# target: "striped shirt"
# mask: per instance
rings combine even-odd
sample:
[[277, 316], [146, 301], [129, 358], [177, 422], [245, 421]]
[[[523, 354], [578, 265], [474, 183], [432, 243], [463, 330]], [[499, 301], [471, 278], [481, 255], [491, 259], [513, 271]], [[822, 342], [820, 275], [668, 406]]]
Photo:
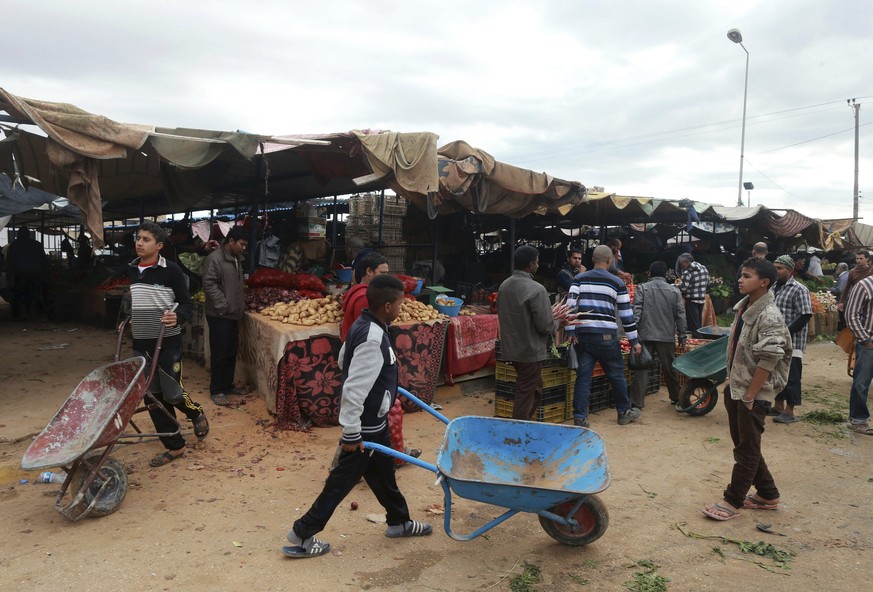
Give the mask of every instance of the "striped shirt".
[[567, 303], [574, 312], [582, 313], [578, 318], [582, 324], [567, 327], [565, 331], [580, 333], [606, 333], [617, 334], [616, 309], [628, 340], [633, 344], [638, 342], [637, 329], [626, 285], [619, 279], [604, 269], [596, 268], [576, 276], [567, 297]]
[[854, 286], [847, 300], [845, 311], [845, 319], [848, 327], [854, 335], [857, 341], [862, 342], [873, 338], [873, 314], [870, 313], [873, 306], [873, 277], [868, 277], [863, 279]]
[[178, 301], [179, 305], [176, 311], [177, 326], [165, 328], [165, 339], [181, 335], [181, 325], [188, 321], [193, 313], [193, 304], [188, 294], [184, 274], [176, 264], [160, 256], [156, 263], [140, 272], [137, 259], [130, 264], [127, 271], [131, 281], [130, 291], [131, 301], [131, 324], [135, 349], [146, 351], [153, 349], [153, 343], [146, 343], [157, 339], [161, 324], [160, 320], [166, 310]]

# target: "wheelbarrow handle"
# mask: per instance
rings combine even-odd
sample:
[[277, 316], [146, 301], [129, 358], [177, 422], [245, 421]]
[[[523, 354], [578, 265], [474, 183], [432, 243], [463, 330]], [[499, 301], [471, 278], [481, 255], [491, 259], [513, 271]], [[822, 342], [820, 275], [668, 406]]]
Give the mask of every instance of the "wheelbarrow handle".
[[[146, 384], [150, 386], [157, 370], [160, 353], [162, 349], [162, 343], [166, 327], [164, 323], [160, 323], [159, 331], [148, 377]], [[120, 361], [121, 350], [122, 346], [124, 330], [132, 318], [128, 315], [120, 324], [118, 328], [118, 336], [116, 345], [115, 360], [116, 362]], [[167, 310], [167, 312], [174, 312], [178, 306], [178, 303], [173, 303]]]
[[374, 451], [395, 458], [431, 471], [438, 474], [438, 468], [434, 465], [420, 459], [377, 443], [365, 441], [363, 443], [365, 450]]
[[420, 408], [439, 420], [445, 424], [449, 424], [450, 420], [431, 407], [428, 403], [426, 403], [402, 387], [398, 387], [398, 393], [404, 396], [415, 404]]

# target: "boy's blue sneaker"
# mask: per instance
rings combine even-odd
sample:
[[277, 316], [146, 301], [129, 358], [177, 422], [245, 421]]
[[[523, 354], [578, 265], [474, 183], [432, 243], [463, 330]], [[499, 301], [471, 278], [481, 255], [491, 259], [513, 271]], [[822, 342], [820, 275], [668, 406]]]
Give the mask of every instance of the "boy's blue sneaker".
[[432, 534], [432, 528], [429, 524], [413, 520], [409, 520], [405, 524], [389, 526], [385, 532], [385, 536], [391, 538], [418, 536], [424, 536]]

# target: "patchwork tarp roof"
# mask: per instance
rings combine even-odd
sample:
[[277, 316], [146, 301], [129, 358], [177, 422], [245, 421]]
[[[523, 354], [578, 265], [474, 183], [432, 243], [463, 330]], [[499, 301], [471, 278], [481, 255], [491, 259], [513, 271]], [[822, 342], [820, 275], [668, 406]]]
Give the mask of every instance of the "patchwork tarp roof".
[[[426, 208], [429, 202], [433, 209], [479, 207], [515, 217], [581, 203], [586, 189], [579, 183], [559, 180], [550, 176], [500, 163], [485, 152], [457, 142], [453, 153], [437, 156], [437, 135], [430, 132], [410, 133], [370, 130], [318, 135], [267, 136], [236, 132], [167, 128], [119, 123], [68, 104], [25, 99], [0, 89], [0, 110], [9, 113], [0, 122], [37, 125], [46, 136], [3, 125], [8, 141], [0, 143], [0, 170], [14, 180], [69, 199], [80, 208], [96, 248], [102, 243], [102, 220], [148, 216], [194, 210], [307, 199], [389, 188]], [[458, 171], [456, 175], [443, 174], [450, 169]]]

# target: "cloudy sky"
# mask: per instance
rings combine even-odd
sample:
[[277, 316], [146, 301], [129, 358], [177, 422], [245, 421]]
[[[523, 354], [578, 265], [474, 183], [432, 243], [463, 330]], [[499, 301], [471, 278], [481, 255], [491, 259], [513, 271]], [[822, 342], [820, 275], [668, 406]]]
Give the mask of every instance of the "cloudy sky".
[[4, 13], [11, 18], [0, 37], [1, 87], [20, 96], [66, 102], [123, 122], [280, 134], [336, 132], [359, 128], [436, 132], [443, 144], [460, 138], [504, 161], [620, 194], [698, 200], [732, 207], [737, 200], [745, 59], [743, 48], [727, 39], [726, 31], [739, 27], [750, 56], [744, 180], [755, 183], [750, 202], [824, 218], [851, 217], [854, 168], [854, 113], [845, 100], [855, 98], [860, 104], [860, 217], [873, 224], [873, 104], [873, 4], [848, 0], [612, 1], [330, 1], [60, 1], [6, 0]]

